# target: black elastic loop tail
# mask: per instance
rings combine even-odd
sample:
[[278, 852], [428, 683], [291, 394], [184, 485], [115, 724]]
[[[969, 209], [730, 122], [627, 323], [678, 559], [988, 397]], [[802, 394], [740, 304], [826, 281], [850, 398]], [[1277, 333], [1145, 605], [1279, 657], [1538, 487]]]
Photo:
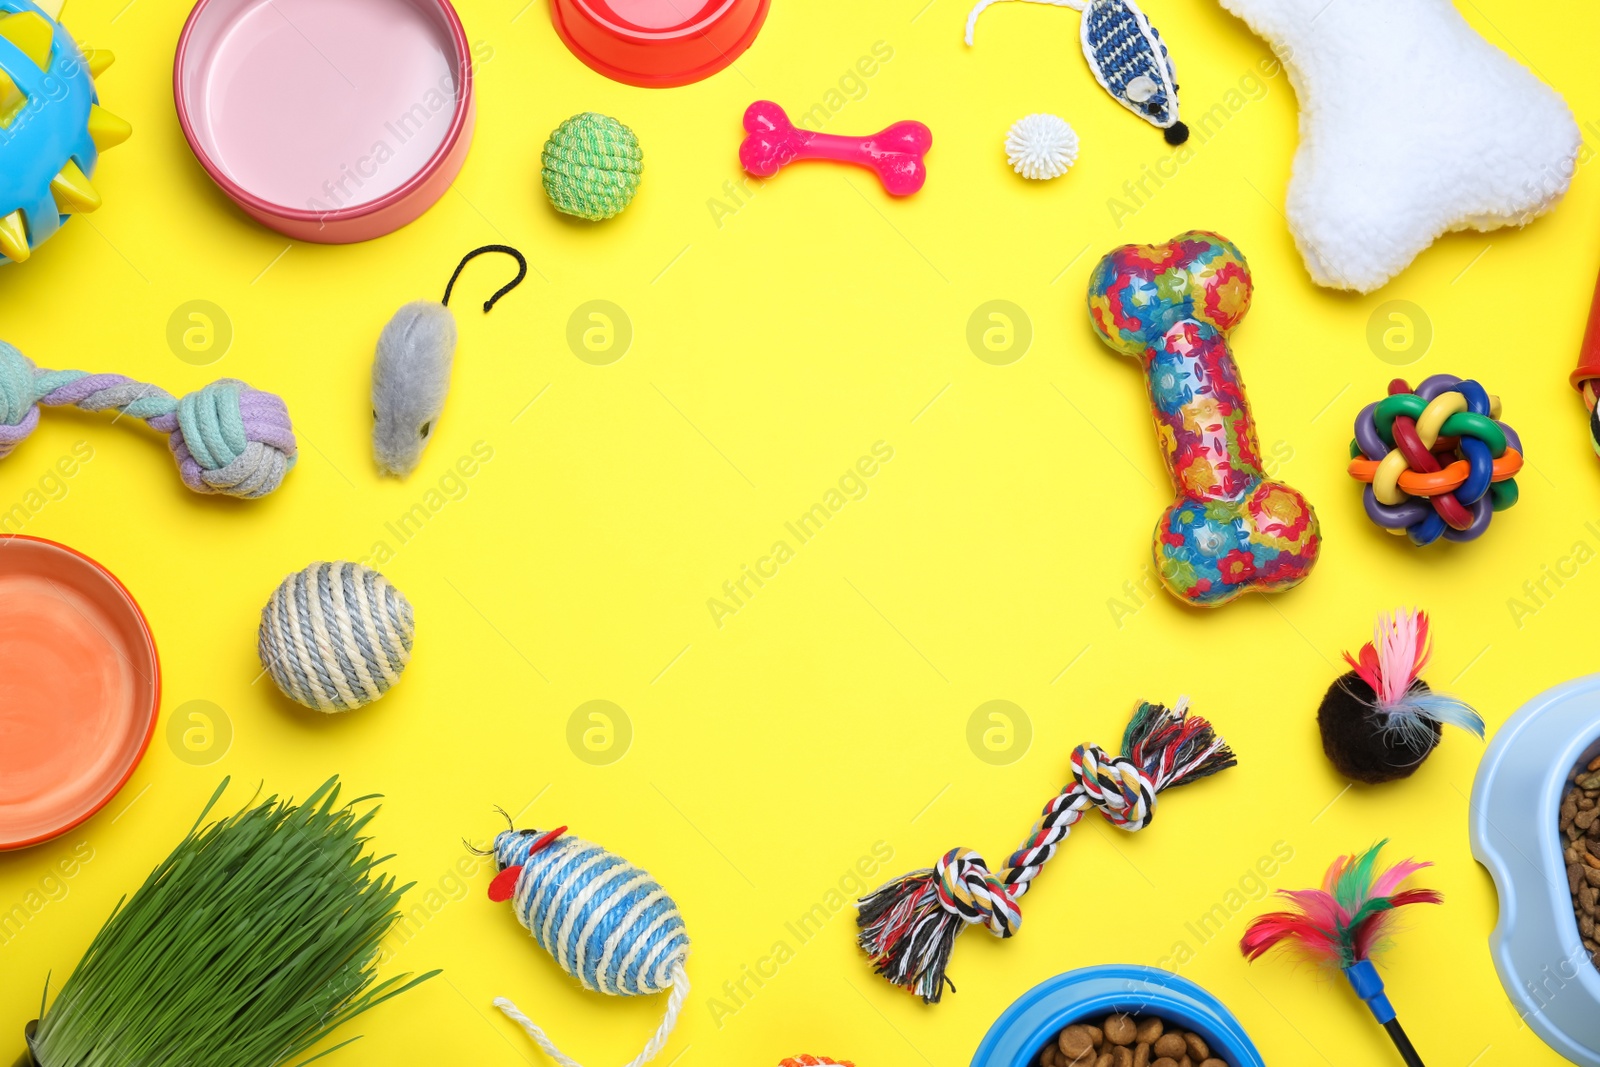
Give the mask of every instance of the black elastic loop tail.
[[519, 265], [519, 271], [515, 278], [496, 292], [483, 305], [484, 312], [488, 313], [499, 300], [522, 282], [527, 274], [527, 261], [520, 251], [507, 245], [495, 244], [480, 247], [468, 253], [461, 261], [447, 285], [442, 303], [447, 308], [455, 285], [466, 265], [474, 258], [484, 253], [495, 252], [503, 253], [514, 257]]

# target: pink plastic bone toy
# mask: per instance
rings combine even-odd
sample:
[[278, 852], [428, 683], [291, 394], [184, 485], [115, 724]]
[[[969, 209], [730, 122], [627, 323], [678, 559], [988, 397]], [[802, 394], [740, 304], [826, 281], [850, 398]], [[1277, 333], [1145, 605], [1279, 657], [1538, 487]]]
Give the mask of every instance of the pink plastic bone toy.
[[905, 197], [921, 189], [926, 179], [925, 155], [931, 147], [932, 135], [927, 125], [914, 121], [897, 122], [879, 133], [859, 138], [820, 133], [796, 127], [779, 104], [763, 100], [749, 105], [742, 122], [748, 133], [740, 148], [740, 161], [746, 170], [757, 177], [770, 178], [791, 161], [803, 159], [823, 159], [855, 164], [875, 170], [888, 194]]

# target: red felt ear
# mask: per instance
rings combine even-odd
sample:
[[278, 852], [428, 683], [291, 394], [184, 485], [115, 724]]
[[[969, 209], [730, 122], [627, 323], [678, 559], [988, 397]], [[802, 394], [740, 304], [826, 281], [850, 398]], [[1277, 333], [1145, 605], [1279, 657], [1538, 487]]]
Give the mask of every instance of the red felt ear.
[[516, 884], [523, 870], [523, 866], [514, 866], [503, 869], [493, 880], [489, 888], [488, 895], [490, 900], [496, 902], [503, 902], [510, 899], [514, 894]]
[[568, 831], [568, 826], [561, 826], [542, 835], [531, 844], [529, 850], [530, 855], [547, 847]]
[[[511, 899], [515, 892], [516, 884], [524, 867], [519, 865], [505, 868], [493, 880], [489, 889], [489, 898], [495, 902], [502, 902]], [[529, 856], [547, 847], [563, 835], [567, 829], [565, 825], [539, 836], [529, 847]]]

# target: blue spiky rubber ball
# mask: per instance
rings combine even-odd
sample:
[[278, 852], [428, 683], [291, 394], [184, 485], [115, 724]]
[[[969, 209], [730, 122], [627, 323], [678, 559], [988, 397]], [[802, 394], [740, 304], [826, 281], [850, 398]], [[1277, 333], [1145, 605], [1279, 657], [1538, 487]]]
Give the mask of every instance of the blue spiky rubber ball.
[[24, 261], [74, 214], [92, 211], [100, 206], [100, 197], [90, 182], [102, 151], [121, 143], [132, 133], [128, 124], [100, 106], [94, 79], [113, 61], [110, 53], [102, 50], [83, 51], [59, 22], [61, 0], [0, 0], [0, 264]]

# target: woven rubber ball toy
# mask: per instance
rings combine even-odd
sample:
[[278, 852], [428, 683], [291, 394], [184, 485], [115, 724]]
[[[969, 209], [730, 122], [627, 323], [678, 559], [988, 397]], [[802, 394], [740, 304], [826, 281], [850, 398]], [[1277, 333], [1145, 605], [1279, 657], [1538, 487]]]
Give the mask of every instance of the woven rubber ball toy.
[[560, 212], [594, 221], [609, 219], [624, 210], [636, 194], [642, 171], [642, 153], [636, 136], [630, 128], [611, 117], [587, 111], [563, 121], [551, 134], [542, 152], [542, 184], [553, 206]]
[[398, 681], [410, 659], [414, 633], [413, 610], [407, 599], [379, 573], [356, 563], [319, 561], [284, 579], [262, 610], [257, 646], [261, 663], [287, 698], [324, 713], [346, 712], [378, 700]]
[[1469, 542], [1487, 530], [1492, 512], [1505, 511], [1518, 501], [1518, 488], [1514, 478], [1523, 466], [1522, 444], [1514, 429], [1499, 420], [1500, 402], [1475, 381], [1439, 373], [1420, 382], [1414, 391], [1403, 378], [1389, 382], [1388, 396], [1363, 408], [1355, 421], [1348, 474], [1366, 485], [1363, 495], [1366, 514], [1377, 525], [1394, 534], [1405, 533], [1416, 546], [1425, 546], [1440, 539]]

